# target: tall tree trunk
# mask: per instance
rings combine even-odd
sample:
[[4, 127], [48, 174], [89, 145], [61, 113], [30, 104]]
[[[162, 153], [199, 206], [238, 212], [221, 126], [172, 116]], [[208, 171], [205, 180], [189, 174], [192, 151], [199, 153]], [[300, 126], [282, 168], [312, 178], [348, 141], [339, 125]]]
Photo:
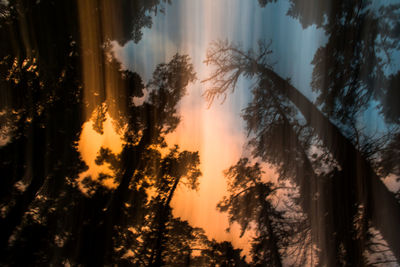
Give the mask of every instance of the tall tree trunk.
[[272, 254], [270, 260], [270, 262], [265, 262], [266, 265], [276, 267], [282, 267], [282, 259], [280, 251], [279, 253], [278, 240], [279, 239], [275, 234], [276, 232], [273, 226], [270, 218], [271, 210], [267, 205], [263, 205], [263, 207], [261, 211], [262, 216], [265, 221], [265, 225], [267, 226], [268, 236], [268, 246]]
[[273, 102], [279, 113], [282, 117], [285, 125], [285, 138], [289, 140], [290, 144], [298, 148], [300, 152], [301, 160], [296, 162], [294, 182], [299, 188], [301, 198], [299, 203], [303, 211], [307, 214], [307, 218], [310, 224], [312, 240], [316, 243], [320, 251], [319, 256], [321, 266], [337, 266], [337, 249], [335, 233], [336, 232], [333, 213], [331, 212], [332, 200], [332, 189], [323, 177], [319, 177], [315, 172], [302, 144], [297, 134], [290, 123], [285, 113], [282, 109], [279, 102], [274, 96], [272, 91]]
[[397, 226], [400, 221], [400, 205], [393, 193], [389, 191], [374, 171], [370, 164], [354, 146], [328, 118], [324, 116], [320, 110], [309, 100], [288, 82], [273, 71], [258, 64], [259, 71], [264, 75], [273, 81], [276, 86], [281, 90], [281, 94], [285, 95], [299, 110], [307, 121], [309, 126], [313, 128], [320, 139], [346, 174], [345, 178], [351, 181], [344, 181], [343, 185], [351, 187], [344, 189], [349, 191], [348, 194], [353, 194], [358, 203], [348, 203], [347, 205], [361, 204], [365, 209], [365, 215], [380, 232], [389, 245], [396, 258], [400, 263], [400, 228]]
[[158, 216], [159, 220], [158, 222], [156, 243], [154, 250], [153, 250], [150, 262], [150, 266], [158, 267], [163, 265], [162, 254], [164, 249], [163, 242], [165, 242], [166, 226], [167, 223], [169, 219], [170, 203], [181, 178], [177, 177], [171, 189], [167, 199], [163, 205], [162, 206]]
[[112, 261], [112, 256], [114, 249], [114, 244], [113, 237], [115, 233], [114, 230], [114, 226], [118, 225], [121, 221], [124, 204], [130, 192], [129, 186], [133, 178], [135, 171], [139, 169], [142, 162], [143, 164], [141, 157], [146, 149], [154, 140], [155, 135], [154, 120], [149, 120], [148, 124], [138, 145], [134, 146], [130, 144], [125, 145], [124, 150], [123, 148], [121, 161], [123, 162], [123, 172], [120, 183], [114, 192], [106, 208], [102, 211], [102, 225], [99, 226], [99, 234], [103, 237], [101, 242], [96, 245], [98, 250], [93, 252], [98, 255], [102, 255], [105, 263]]

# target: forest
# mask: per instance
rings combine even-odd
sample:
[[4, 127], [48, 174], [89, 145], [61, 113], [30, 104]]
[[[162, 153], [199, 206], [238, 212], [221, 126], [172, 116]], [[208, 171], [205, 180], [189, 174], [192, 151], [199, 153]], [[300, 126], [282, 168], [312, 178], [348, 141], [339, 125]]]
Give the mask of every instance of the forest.
[[[395, 1], [382, 4], [378, 1], [254, 0], [239, 4], [252, 5], [258, 10], [287, 6], [284, 18], [299, 25], [299, 31], [319, 31], [325, 39], [312, 55], [310, 82], [301, 84], [281, 70], [275, 38], [261, 38], [257, 40], [215, 39], [206, 44], [201, 64], [207, 69], [206, 75], [198, 66], [195, 55], [176, 49], [146, 73], [150, 65], [128, 65], [117, 55], [115, 47], [140, 46], [159, 19], [185, 4], [177, 0], [118, 0], [52, 1], [8, 0], [0, 3], [0, 266], [399, 266], [400, 258], [400, 43], [400, 3]], [[234, 162], [226, 168], [220, 164], [226, 188], [218, 188], [223, 196], [213, 208], [229, 222], [226, 230], [233, 238], [223, 241], [216, 234], [193, 223], [190, 219], [177, 216], [175, 202], [184, 202], [181, 191], [199, 194], [207, 174], [202, 147], [194, 150], [170, 141], [180, 130], [186, 119], [182, 102], [195, 90], [201, 90], [195, 95], [209, 112], [227, 105], [241, 93], [247, 97], [243, 109], [235, 108], [243, 125], [244, 146]], [[108, 135], [111, 128], [119, 138], [120, 150], [104, 145], [90, 153], [95, 154], [94, 167], [85, 159], [82, 148], [94, 150], [89, 140]], [[285, 25], [277, 26], [261, 23], [260, 27], [272, 27], [284, 32]], [[151, 55], [156, 55], [153, 44], [145, 43]], [[252, 26], [243, 22], [244, 31], [251, 34]], [[88, 124], [91, 131], [83, 145], [83, 138]], [[298, 69], [297, 57], [288, 62]], [[185, 22], [177, 19], [182, 27], [173, 31], [183, 31]], [[209, 224], [220, 223], [210, 215]], [[236, 245], [246, 236], [245, 246]], [[199, 27], [194, 31], [213, 30]], [[165, 49], [166, 43], [156, 43]], [[234, 236], [235, 226], [239, 234]]]

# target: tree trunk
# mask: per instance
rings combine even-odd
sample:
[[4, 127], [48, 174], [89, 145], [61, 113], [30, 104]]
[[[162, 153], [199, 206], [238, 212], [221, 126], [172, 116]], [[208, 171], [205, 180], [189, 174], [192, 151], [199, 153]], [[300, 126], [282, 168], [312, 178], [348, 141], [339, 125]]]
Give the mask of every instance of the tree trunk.
[[296, 162], [294, 182], [299, 188], [300, 192], [300, 205], [303, 211], [307, 214], [307, 218], [310, 224], [312, 240], [315, 242], [320, 250], [319, 257], [321, 266], [337, 266], [337, 255], [335, 231], [335, 226], [333, 222], [333, 213], [331, 212], [332, 200], [332, 189], [325, 180], [320, 177], [315, 173], [311, 163], [299, 139], [298, 135], [290, 124], [285, 113], [282, 109], [278, 100], [274, 96], [273, 101], [286, 126], [285, 131], [286, 136], [291, 144], [299, 148], [301, 156], [301, 162]]
[[309, 126], [313, 128], [318, 136], [344, 171], [351, 176], [345, 176], [345, 179], [349, 179], [352, 181], [345, 181], [346, 186], [352, 187], [347, 189], [349, 194], [353, 194], [358, 203], [349, 203], [346, 205], [358, 204], [362, 205], [365, 209], [367, 217], [380, 232], [389, 245], [397, 260], [400, 261], [400, 229], [397, 224], [400, 222], [400, 206], [393, 193], [389, 191], [374, 171], [369, 163], [360, 152], [340, 131], [317, 107], [287, 81], [271, 70], [259, 65], [262, 74], [271, 79], [277, 87], [281, 90], [281, 94], [285, 95], [299, 110], [307, 121]]
[[[150, 262], [150, 266], [158, 267], [163, 265], [162, 255], [163, 251], [163, 242], [165, 242], [165, 237], [166, 225], [168, 221], [169, 217], [170, 203], [181, 178], [177, 177], [170, 192], [166, 201], [162, 207], [159, 216], [158, 226], [157, 233], [157, 237], [155, 247], [152, 253], [152, 256]], [[153, 261], [154, 258], [154, 262]]]
[[114, 244], [113, 240], [114, 232], [114, 226], [120, 223], [120, 221], [123, 215], [122, 213], [124, 205], [130, 190], [129, 187], [135, 172], [143, 162], [141, 159], [142, 154], [145, 150], [154, 140], [155, 132], [154, 125], [154, 121], [149, 121], [147, 128], [144, 130], [143, 135], [138, 145], [134, 146], [130, 144], [126, 144], [122, 152], [123, 172], [120, 183], [114, 192], [110, 200], [108, 205], [104, 211], [100, 211], [103, 213], [102, 218], [103, 223], [100, 227], [100, 233], [98, 233], [104, 237], [101, 243], [96, 245], [99, 247], [97, 253], [103, 257], [106, 263], [112, 259], [112, 254], [114, 250]]

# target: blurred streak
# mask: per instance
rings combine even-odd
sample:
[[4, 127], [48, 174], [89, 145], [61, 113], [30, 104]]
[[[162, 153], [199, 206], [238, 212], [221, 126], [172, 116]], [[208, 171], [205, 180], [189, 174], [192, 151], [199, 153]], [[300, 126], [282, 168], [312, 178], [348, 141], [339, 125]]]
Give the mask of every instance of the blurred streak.
[[[106, 38], [109, 36], [119, 36], [122, 28], [122, 22], [118, 14], [122, 14], [120, 10], [121, 6], [113, 4], [113, 1], [106, 0], [100, 1], [100, 8], [96, 8], [99, 5], [97, 0], [89, 0], [87, 1], [78, 1], [79, 21], [80, 29], [81, 45], [82, 49], [81, 53], [82, 71], [84, 87], [84, 112], [86, 119], [90, 118], [92, 109], [103, 102], [113, 98], [117, 92], [117, 80], [121, 75], [113, 68], [108, 68], [107, 63], [109, 59], [104, 55], [104, 51], [108, 51], [112, 41]], [[114, 114], [116, 106], [111, 104], [109, 112]]]
[[[111, 40], [106, 39], [107, 36], [119, 36], [122, 28], [122, 21], [119, 17], [121, 5], [116, 5], [107, 0], [100, 1], [100, 8], [97, 0], [89, 0], [87, 1], [78, 1], [79, 21], [80, 28], [81, 56], [83, 83], [83, 112], [86, 122], [83, 127], [78, 147], [84, 161], [89, 166], [88, 170], [80, 175], [80, 181], [89, 176], [96, 181], [100, 173], [108, 174], [112, 174], [110, 169], [106, 166], [97, 166], [94, 161], [100, 148], [110, 148], [113, 152], [118, 153], [122, 150], [122, 142], [119, 135], [115, 131], [110, 114], [116, 114], [119, 108], [123, 108], [116, 105], [107, 105], [106, 120], [103, 125], [104, 134], [101, 135], [94, 130], [93, 123], [90, 119], [95, 115], [92, 113], [94, 108], [102, 103], [116, 98], [118, 84], [117, 80], [122, 75], [113, 68], [107, 67], [109, 59], [104, 54], [104, 50], [107, 51]], [[115, 182], [110, 178], [102, 181], [105, 186], [111, 188], [117, 188]], [[84, 187], [80, 188], [84, 191]]]

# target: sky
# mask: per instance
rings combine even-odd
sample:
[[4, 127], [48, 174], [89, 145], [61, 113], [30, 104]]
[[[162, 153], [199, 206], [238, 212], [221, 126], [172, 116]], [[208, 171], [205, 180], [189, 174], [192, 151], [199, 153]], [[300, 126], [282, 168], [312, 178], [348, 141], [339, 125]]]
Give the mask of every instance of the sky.
[[[289, 6], [287, 2], [269, 5], [265, 8], [260, 8], [257, 1], [219, 0], [206, 0], [202, 1], [172, 1], [171, 5], [166, 6], [165, 13], [154, 16], [151, 29], [144, 29], [142, 40], [136, 44], [131, 41], [122, 47], [113, 42], [114, 52], [125, 68], [137, 71], [146, 80], [151, 79], [151, 74], [157, 64], [169, 61], [175, 53], [187, 54], [191, 57], [198, 79], [195, 84], [189, 86], [187, 95], [182, 99], [179, 108], [181, 122], [176, 131], [167, 138], [169, 145], [177, 144], [184, 150], [199, 151], [202, 171], [203, 175], [200, 179], [200, 187], [198, 191], [190, 191], [184, 187], [179, 188], [172, 202], [174, 215], [188, 221], [193, 226], [204, 228], [208, 236], [219, 241], [227, 240], [246, 251], [249, 249], [250, 234], [239, 239], [240, 229], [235, 224], [229, 233], [225, 231], [229, 225], [227, 216], [217, 211], [216, 206], [226, 193], [226, 181], [222, 173], [238, 161], [242, 155], [248, 153], [245, 146], [247, 134], [240, 113], [250, 100], [248, 81], [240, 80], [236, 91], [223, 102], [217, 100], [209, 107], [202, 95], [208, 84], [200, 82], [209, 76], [212, 70], [204, 64], [207, 49], [212, 42], [218, 40], [227, 40], [248, 48], [256, 49], [258, 40], [273, 40], [271, 62], [276, 62], [275, 70], [284, 77], [291, 77], [293, 83], [312, 98], [311, 91], [307, 89], [311, 79], [312, 67], [310, 63], [316, 50], [326, 39], [322, 33], [313, 27], [303, 30], [299, 23], [285, 15]], [[266, 173], [267, 179], [273, 179], [272, 171]]]
[[[310, 89], [310, 85], [313, 67], [311, 62], [317, 49], [326, 43], [327, 39], [322, 30], [313, 26], [303, 29], [298, 21], [286, 15], [289, 5], [288, 1], [280, 1], [268, 4], [265, 8], [261, 8], [256, 0], [241, 1], [237, 0], [201, 0], [181, 1], [173, 0], [171, 5], [166, 5], [164, 13], [153, 15], [153, 24], [151, 28], [143, 29], [143, 37], [137, 44], [131, 41], [122, 46], [116, 42], [112, 42], [114, 54], [125, 68], [139, 73], [144, 81], [148, 81], [157, 64], [169, 61], [175, 53], [190, 55], [198, 81], [188, 86], [188, 91], [179, 104], [179, 111], [181, 122], [176, 130], [166, 138], [171, 147], [177, 143], [182, 150], [199, 151], [202, 175], [198, 191], [191, 191], [183, 186], [179, 187], [172, 201], [173, 215], [187, 221], [193, 226], [203, 228], [208, 236], [219, 241], [231, 241], [235, 246], [248, 251], [250, 236], [246, 235], [240, 239], [240, 230], [236, 224], [229, 233], [225, 231], [229, 225], [227, 216], [217, 211], [216, 206], [226, 193], [226, 180], [222, 173], [249, 152], [246, 148], [247, 133], [241, 115], [242, 110], [252, 100], [248, 90], [252, 82], [241, 79], [234, 93], [228, 96], [223, 103], [217, 99], [210, 107], [203, 96], [208, 84], [201, 82], [212, 74], [212, 68], [204, 64], [207, 49], [212, 42], [218, 40], [227, 40], [248, 49], [255, 49], [259, 40], [272, 41], [271, 48], [273, 52], [270, 59], [275, 71], [282, 77], [291, 79], [291, 83], [312, 101], [317, 97]], [[114, 152], [120, 151], [122, 143], [112, 127], [111, 119], [107, 118], [103, 136], [94, 132], [89, 121], [84, 125], [79, 148], [85, 162], [94, 162], [98, 149], [102, 146], [112, 148]], [[370, 120], [373, 128], [383, 127], [379, 122], [375, 108], [370, 108], [362, 120]], [[91, 167], [83, 176], [97, 173], [102, 170], [92, 164], [87, 164]], [[275, 179], [273, 171], [268, 169], [265, 174], [266, 179]]]
[[[200, 156], [200, 168], [202, 175], [199, 179], [200, 185], [196, 192], [182, 185], [177, 190], [172, 201], [173, 215], [189, 222], [191, 226], [203, 228], [210, 239], [221, 241], [230, 241], [237, 248], [242, 248], [248, 255], [251, 239], [251, 231], [242, 236], [238, 225], [232, 225], [230, 232], [225, 230], [230, 226], [227, 215], [218, 211], [216, 206], [227, 194], [227, 182], [223, 172], [236, 163], [241, 157], [248, 156], [250, 152], [247, 143], [249, 137], [241, 114], [251, 100], [250, 89], [253, 81], [240, 79], [235, 90], [223, 101], [217, 99], [210, 105], [203, 95], [210, 84], [203, 81], [209, 77], [213, 71], [212, 67], [205, 65], [206, 51], [213, 41], [226, 40], [247, 49], [257, 49], [258, 40], [272, 41], [270, 61], [276, 73], [285, 78], [290, 78], [291, 84], [312, 101], [316, 100], [316, 94], [310, 89], [313, 67], [311, 62], [317, 49], [327, 43], [327, 37], [321, 29], [311, 26], [304, 29], [297, 20], [287, 16], [289, 1], [281, 0], [261, 8], [256, 0], [171, 0], [171, 4], [166, 4], [164, 11], [152, 14], [152, 27], [143, 29], [143, 36], [138, 43], [130, 41], [122, 46], [115, 41], [111, 41], [113, 55], [121, 62], [124, 69], [139, 73], [145, 82], [150, 80], [153, 71], [159, 63], [169, 62], [175, 53], [190, 55], [198, 80], [188, 86], [187, 94], [181, 100], [177, 109], [182, 119], [176, 130], [166, 137], [169, 148], [179, 144], [180, 150], [198, 151]], [[115, 88], [113, 77], [116, 73], [98, 73], [96, 66], [103, 64], [103, 47], [98, 45], [104, 25], [110, 26], [112, 18], [107, 18], [107, 11], [103, 12], [100, 20], [91, 18], [87, 4], [81, 0], [78, 5], [83, 51], [89, 51], [94, 53], [82, 53], [84, 89], [84, 102], [94, 104], [96, 92], [101, 87], [99, 83], [103, 82], [107, 97]], [[93, 130], [93, 122], [89, 120], [83, 124], [81, 135], [77, 146], [82, 158], [90, 168], [81, 174], [80, 179], [90, 176], [95, 178], [100, 173], [112, 173], [106, 165], [100, 166], [94, 163], [101, 147], [109, 148], [116, 154], [122, 151], [123, 142], [115, 129], [111, 118], [107, 113], [103, 135]], [[385, 132], [386, 126], [379, 113], [378, 101], [370, 101], [370, 107], [360, 115], [359, 127], [364, 132], [371, 134], [378, 131]], [[278, 179], [272, 168], [264, 167], [264, 180], [274, 180]], [[0, 128], [0, 147], [8, 142], [7, 126]], [[397, 178], [392, 176], [385, 181], [387, 186], [393, 190], [400, 188], [400, 183], [392, 183]], [[393, 74], [400, 69], [398, 52], [394, 57], [397, 65], [390, 65]], [[116, 188], [117, 183], [111, 178], [103, 182], [110, 188]], [[143, 101], [146, 95], [141, 99], [134, 99], [135, 103]], [[88, 120], [91, 114], [85, 114]], [[0, 116], [6, 114], [1, 111]]]

